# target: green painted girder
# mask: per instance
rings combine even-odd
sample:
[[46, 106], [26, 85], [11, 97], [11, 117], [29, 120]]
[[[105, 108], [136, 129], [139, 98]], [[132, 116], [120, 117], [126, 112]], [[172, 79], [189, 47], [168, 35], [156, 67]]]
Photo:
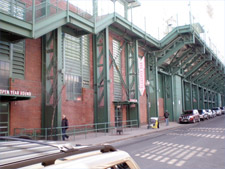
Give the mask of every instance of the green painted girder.
[[197, 76], [203, 71], [207, 68], [210, 62], [205, 62], [201, 67], [190, 76], [189, 75], [189, 80], [193, 82], [191, 79], [194, 79], [192, 78]]
[[[219, 76], [222, 76], [218, 73], [209, 79], [204, 79], [207, 80], [207, 82], [204, 81], [203, 83], [200, 83], [200, 84], [203, 84], [204, 83], [204, 86], [206, 86], [207, 87], [209, 84], [212, 83], [214, 80], [216, 80]], [[205, 82], [205, 83], [204, 82]]]
[[210, 70], [213, 66], [211, 63], [210, 66], [207, 67], [196, 76], [194, 78], [190, 79], [192, 82], [196, 81], [198, 79], [203, 76], [206, 72]]
[[161, 58], [157, 61], [157, 66], [161, 66], [164, 62], [165, 61], [170, 57], [177, 51], [182, 48], [185, 44], [186, 43], [182, 42], [177, 45], [171, 50], [167, 53]]
[[193, 54], [181, 63], [181, 65], [173, 70], [172, 73], [173, 74], [177, 73], [180, 69], [183, 69], [185, 65], [186, 65], [185, 69], [187, 67], [187, 63], [194, 59], [196, 57], [197, 58], [199, 54], [200, 53], [195, 53]]
[[209, 59], [202, 59], [204, 60], [200, 61], [201, 62], [196, 65], [194, 65], [196, 66], [192, 69], [186, 74], [184, 76], [185, 79], [191, 75], [199, 69], [205, 62], [210, 61]]
[[171, 67], [175, 67], [178, 63], [179, 65], [179, 62], [182, 60], [188, 55], [193, 52], [194, 52], [194, 49], [190, 48], [188, 49], [177, 59], [172, 63], [170, 65]]
[[[160, 41], [160, 48], [162, 48], [168, 45], [170, 42], [181, 34], [187, 34], [189, 33], [193, 35], [193, 27], [190, 25], [186, 25], [184, 26], [180, 26], [175, 28], [168, 34], [162, 39]], [[194, 40], [194, 37], [193, 38]]]
[[111, 58], [115, 68], [116, 68], [117, 73], [118, 73], [124, 87], [126, 91], [126, 95], [128, 96], [128, 90], [127, 92], [128, 88], [126, 84], [123, 79], [122, 75], [115, 61], [115, 60], [112, 55], [111, 51], [109, 51], [109, 55]]
[[8, 15], [0, 12], [0, 29], [13, 33], [19, 34], [19, 35], [24, 37], [27, 38], [32, 38], [32, 24], [30, 23], [19, 19]]
[[137, 38], [146, 40], [148, 42], [158, 48], [159, 48], [159, 41], [155, 38], [148, 34], [146, 36], [146, 32], [142, 30], [136, 26], [135, 25], [124, 18], [117, 14], [115, 14], [114, 19], [114, 23], [116, 23], [133, 32]]
[[215, 69], [213, 70], [203, 77], [196, 83], [201, 84], [205, 81], [209, 79], [209, 77], [210, 77], [215, 73], [218, 71]]
[[196, 53], [194, 58], [191, 60], [190, 59], [191, 63], [190, 61], [189, 63], [185, 61], [183, 62], [187, 63], [183, 69], [183, 70], [190, 69], [190, 67], [191, 67], [193, 63], [199, 62], [201, 56], [198, 56], [201, 54], [197, 53]]

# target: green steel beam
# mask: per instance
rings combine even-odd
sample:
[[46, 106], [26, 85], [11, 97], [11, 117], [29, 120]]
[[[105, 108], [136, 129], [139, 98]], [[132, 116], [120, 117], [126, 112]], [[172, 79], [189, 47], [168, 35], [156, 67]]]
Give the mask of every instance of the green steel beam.
[[172, 74], [175, 74], [181, 69], [190, 61], [194, 59], [199, 53], [195, 53], [189, 57], [185, 60], [183, 62], [179, 67], [175, 68], [172, 72]]
[[56, 70], [57, 72], [56, 77], [57, 75], [56, 81], [57, 79], [57, 88], [56, 92], [57, 96], [56, 95], [57, 99], [56, 116], [57, 126], [61, 126], [61, 116], [62, 98], [63, 82], [63, 75], [62, 71], [63, 67], [63, 59], [62, 42], [63, 44], [62, 35], [62, 27], [59, 27], [57, 30], [57, 43], [56, 41], [57, 49], [57, 70]]
[[188, 55], [192, 52], [195, 51], [191, 48], [190, 48], [186, 50], [179, 58], [174, 61], [176, 62], [171, 63], [170, 66], [173, 67], [175, 66]]
[[139, 57], [138, 52], [139, 54], [138, 49], [138, 40], [135, 40], [135, 73], [136, 71], [135, 80], [135, 93], [137, 101], [137, 105], [136, 103], [137, 109], [137, 114], [138, 128], [140, 125], [140, 107], [139, 103], [140, 105], [139, 94], [139, 82], [138, 78], [139, 80], [138, 61], [138, 55]]
[[196, 83], [201, 84], [205, 81], [209, 79], [208, 78], [216, 72], [218, 71], [215, 69], [213, 70], [207, 74], [207, 75], [203, 77]]
[[105, 74], [104, 81], [104, 106], [105, 112], [104, 110], [106, 117], [105, 122], [110, 122], [110, 85], [109, 68], [109, 31], [107, 27], [104, 31], [105, 38], [104, 39], [105, 49], [104, 62], [104, 70]]
[[[204, 83], [204, 86], [209, 86], [207, 85], [211, 83], [220, 76], [222, 75], [219, 74], [217, 74], [209, 79], [204, 79], [208, 82]], [[200, 84], [202, 84], [201, 82]], [[204, 80], [204, 82], [205, 82], [205, 81]]]
[[32, 38], [32, 24], [16, 18], [0, 12], [0, 29], [4, 30], [8, 32], [15, 33], [20, 36], [28, 38]]
[[98, 63], [97, 60], [97, 35], [93, 35], [92, 43], [93, 47], [93, 70], [94, 78], [93, 76], [94, 84], [94, 123], [98, 123], [98, 78], [97, 63]]
[[201, 62], [197, 64], [199, 65], [195, 65], [195, 67], [186, 74], [185, 75], [184, 77], [185, 79], [191, 75], [199, 69], [205, 62], [210, 61], [207, 59], [202, 59], [204, 60], [200, 61]]
[[112, 64], [113, 63], [115, 68], [116, 68], [117, 73], [118, 73], [124, 87], [126, 91], [126, 95], [128, 96], [128, 90], [127, 92], [128, 88], [128, 87], [124, 81], [121, 73], [116, 63], [114, 58], [113, 57], [112, 53], [109, 51], [109, 55], [112, 60]]
[[214, 66], [211, 64], [209, 64], [211, 65], [205, 68], [205, 69], [192, 79], [190, 80], [193, 82], [200, 78], [201, 77]]
[[164, 62], [166, 60], [171, 56], [177, 51], [182, 48], [185, 44], [184, 42], [181, 42], [177, 45], [167, 53], [161, 58], [157, 61], [157, 66], [161, 66]]
[[185, 67], [182, 69], [186, 70], [187, 69], [194, 63], [199, 59], [199, 53], [195, 53], [193, 59], [190, 60], [190, 63], [188, 59], [188, 62], [184, 61], [185, 63]]

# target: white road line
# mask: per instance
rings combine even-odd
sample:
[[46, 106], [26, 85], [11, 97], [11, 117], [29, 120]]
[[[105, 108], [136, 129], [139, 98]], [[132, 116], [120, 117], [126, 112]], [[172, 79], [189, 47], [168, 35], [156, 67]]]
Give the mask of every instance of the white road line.
[[161, 147], [157, 149], [150, 151], [150, 153], [154, 153], [163, 149], [165, 149], [165, 146], [164, 146], [162, 147]]
[[190, 148], [191, 150], [196, 149], [196, 148], [197, 147], [193, 146]]
[[179, 167], [181, 166], [185, 163], [187, 162], [185, 161], [180, 161], [175, 165]]
[[155, 161], [161, 160], [159, 159], [163, 158], [163, 156], [159, 156], [153, 159]]
[[204, 152], [199, 152], [201, 153], [197, 154], [198, 157], [202, 157], [204, 154]]
[[176, 156], [176, 158], [180, 158], [186, 154], [190, 152], [190, 150], [186, 150], [180, 154]]
[[214, 149], [213, 149], [209, 152], [214, 153], [218, 150]]
[[209, 148], [206, 148], [202, 151], [207, 152], [209, 151]]
[[172, 147], [168, 147], [160, 151], [156, 152], [156, 154], [160, 154], [168, 150], [174, 148]]
[[156, 144], [160, 141], [155, 141], [157, 142], [153, 142], [152, 144]]
[[182, 149], [180, 149], [176, 151], [169, 155], [172, 157], [177, 154], [181, 152], [182, 151], [184, 150]]
[[141, 156], [139, 157], [143, 158], [147, 157], [149, 154], [150, 153], [147, 153]]
[[199, 151], [203, 149], [204, 148], [200, 147], [195, 150], [198, 150]]
[[135, 156], [140, 156], [140, 154], [135, 154]]
[[152, 155], [148, 157], [147, 158], [147, 159], [151, 159], [155, 157], [157, 155]]
[[170, 160], [167, 164], [174, 164], [177, 160], [178, 159], [174, 159]]
[[181, 148], [185, 145], [179, 145], [178, 148]]
[[174, 148], [168, 151], [163, 154], [164, 155], [170, 154], [171, 152], [176, 151], [177, 148]]
[[144, 152], [148, 152], [152, 150], [157, 149], [162, 146], [158, 145], [157, 146], [150, 148], [144, 151]]
[[171, 158], [166, 157], [161, 160], [159, 161], [161, 162], [165, 162], [169, 160]]
[[183, 148], [189, 148], [191, 146], [188, 145]]
[[192, 152], [188, 154], [188, 155], [183, 158], [185, 160], [187, 160], [194, 156], [197, 152], [198, 151], [192, 151]]

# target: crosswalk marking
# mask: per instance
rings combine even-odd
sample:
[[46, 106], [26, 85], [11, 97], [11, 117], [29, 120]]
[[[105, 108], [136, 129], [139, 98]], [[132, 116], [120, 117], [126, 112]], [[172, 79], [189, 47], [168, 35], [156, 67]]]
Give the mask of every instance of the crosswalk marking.
[[[158, 161], [162, 163], [165, 163], [179, 167], [183, 166], [188, 160], [195, 157], [199, 157], [212, 156], [212, 154], [217, 152], [217, 150], [204, 147], [199, 147], [181, 144], [177, 144], [166, 142], [162, 142], [156, 141], [151, 144], [155, 146], [154, 147], [144, 150], [141, 152], [134, 155], [141, 158], [144, 158], [150, 160]], [[215, 135], [207, 134], [203, 134], [200, 136], [204, 135], [204, 136], [209, 138]], [[196, 136], [200, 134], [190, 133], [188, 134]]]
[[183, 149], [180, 149], [176, 151], [169, 155], [173, 157], [174, 156], [179, 153], [183, 151]]
[[174, 164], [177, 160], [178, 159], [174, 159], [170, 160], [167, 164]]
[[155, 161], [161, 160], [159, 159], [163, 158], [163, 156], [159, 156], [153, 159]]
[[197, 152], [198, 151], [192, 151], [192, 152], [188, 154], [188, 155], [183, 158], [185, 160], [187, 160], [194, 156]]
[[196, 156], [201, 157], [205, 154], [202, 152], [201, 152]]
[[156, 154], [160, 154], [170, 149], [172, 149], [172, 147], [168, 147], [160, 151], [156, 152]]
[[182, 153], [177, 156], [177, 158], [181, 158], [182, 157], [186, 154], [190, 152], [190, 150], [186, 150], [182, 152]]
[[139, 157], [143, 158], [147, 157], [149, 154], [147, 153], [141, 156]]
[[147, 159], [151, 159], [155, 157], [157, 155], [152, 155], [148, 157], [147, 158]]
[[214, 149], [213, 149], [209, 152], [214, 153], [218, 150]]
[[166, 157], [161, 160], [159, 161], [161, 162], [165, 162], [169, 160], [171, 158]]
[[187, 162], [185, 161], [180, 161], [175, 165], [179, 167], [181, 166], [185, 163]]

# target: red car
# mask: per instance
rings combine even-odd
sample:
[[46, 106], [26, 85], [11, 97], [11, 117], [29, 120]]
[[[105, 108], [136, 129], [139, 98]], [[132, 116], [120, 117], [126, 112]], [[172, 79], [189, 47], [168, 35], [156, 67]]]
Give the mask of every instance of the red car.
[[197, 109], [193, 109], [195, 110], [188, 110], [183, 112], [179, 118], [179, 123], [186, 123], [193, 122], [191, 123], [200, 122], [200, 117], [199, 113]]

